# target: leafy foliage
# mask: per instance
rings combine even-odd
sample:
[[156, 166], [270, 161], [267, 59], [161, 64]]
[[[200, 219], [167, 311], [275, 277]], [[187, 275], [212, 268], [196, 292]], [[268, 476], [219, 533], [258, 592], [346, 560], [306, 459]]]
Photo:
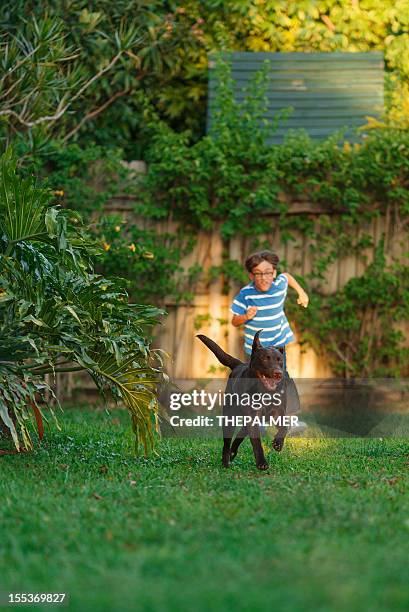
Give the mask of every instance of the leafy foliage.
[[[127, 30], [122, 29], [120, 33], [116, 32], [109, 48], [110, 57], [95, 67], [91, 74], [86, 72], [79, 58], [80, 53], [67, 41], [63, 21], [57, 18], [43, 18], [38, 20], [33, 18], [19, 25], [14, 36], [11, 31], [7, 31], [1, 42], [2, 60], [0, 118], [5, 119], [0, 135], [8, 142], [12, 139], [20, 139], [30, 144], [33, 153], [44, 148], [51, 137], [62, 137], [66, 140], [74, 134], [81, 125], [83, 120], [78, 118], [79, 104], [81, 109], [86, 105], [86, 96], [99, 80], [112, 70], [126, 53], [130, 53], [132, 48], [138, 43], [138, 34], [132, 26]], [[78, 115], [74, 118], [75, 127], [70, 127], [69, 119], [76, 110]]]
[[[136, 182], [131, 180], [131, 175], [122, 162], [123, 158], [123, 153], [121, 149], [110, 149], [108, 153], [103, 147], [96, 145], [90, 145], [83, 149], [76, 143], [65, 144], [57, 140], [51, 140], [42, 155], [38, 154], [23, 166], [22, 170], [25, 174], [34, 173], [40, 177], [53, 190], [59, 201], [63, 206], [79, 212], [90, 220], [112, 199], [119, 196], [126, 197], [131, 195], [135, 196], [138, 189]], [[24, 155], [27, 149], [22, 144], [18, 149], [18, 153]]]
[[[409, 166], [409, 135], [391, 130], [383, 132], [376, 131], [361, 144], [339, 146], [339, 134], [321, 143], [315, 143], [304, 134], [290, 134], [285, 143], [279, 146], [267, 146], [264, 141], [269, 129], [274, 130], [274, 122], [265, 126], [259, 126], [257, 114], [252, 112], [255, 97], [261, 99], [260, 84], [254, 83], [251, 94], [240, 103], [234, 100], [232, 88], [226, 75], [226, 66], [221, 66], [220, 78], [222, 82], [220, 102], [221, 114], [215, 122], [212, 133], [192, 145], [185, 133], [176, 133], [165, 124], [156, 120], [149, 124], [152, 133], [151, 146], [147, 152], [148, 172], [141, 184], [141, 199], [136, 212], [155, 219], [166, 219], [170, 213], [186, 227], [208, 230], [216, 222], [220, 222], [222, 235], [227, 238], [237, 233], [252, 236], [273, 230], [268, 214], [277, 214], [285, 229], [301, 229], [316, 237], [309, 216], [294, 221], [287, 216], [290, 200], [294, 198], [319, 206], [325, 203], [329, 212], [343, 213], [339, 223], [357, 225], [375, 216], [389, 204], [405, 218], [408, 211], [409, 197], [406, 189]], [[320, 234], [339, 234], [340, 227], [323, 215]], [[339, 244], [339, 251], [347, 245]]]
[[194, 267], [186, 272], [180, 264], [181, 258], [192, 250], [194, 243], [194, 237], [187, 234], [182, 230], [174, 232], [161, 232], [159, 240], [157, 228], [143, 229], [137, 225], [126, 221], [119, 215], [103, 216], [95, 229], [95, 235], [102, 243], [104, 251], [98, 266], [104, 273], [109, 275], [118, 274], [130, 280], [130, 292], [142, 303], [150, 302], [159, 305], [164, 305], [165, 296], [172, 296], [178, 301], [193, 298], [192, 283], [198, 273]]
[[400, 129], [408, 127], [409, 37], [407, 30], [407, 0], [354, 2], [349, 0], [293, 1], [214, 0], [205, 3], [198, 0], [151, 1], [119, 0], [114, 3], [103, 0], [91, 5], [83, 0], [72, 0], [67, 11], [65, 3], [55, 0], [34, 1], [18, 0], [10, 6], [4, 6], [1, 14], [4, 29], [14, 33], [22, 29], [22, 19], [36, 18], [38, 22], [47, 14], [62, 24], [68, 45], [78, 52], [77, 62], [85, 78], [91, 78], [116, 55], [119, 46], [117, 41], [134, 39], [115, 66], [115, 72], [105, 73], [80, 99], [85, 112], [74, 105], [75, 115], [67, 119], [67, 133], [79, 126], [82, 142], [95, 141], [108, 148], [114, 142], [126, 150], [128, 158], [139, 158], [149, 140], [139, 99], [140, 92], [149, 98], [162, 118], [177, 131], [189, 130], [195, 141], [204, 133], [206, 112], [208, 55], [221, 50], [277, 52], [343, 51], [348, 52], [384, 50], [387, 70], [386, 82], [388, 109], [384, 122], [375, 125], [387, 125]]
[[[2, 84], [5, 91], [14, 96], [6, 96], [0, 107], [0, 115], [9, 118], [9, 126], [4, 126], [8, 138], [13, 137], [13, 129], [28, 134], [36, 149], [46, 144], [50, 136], [63, 138], [66, 142], [82, 133], [86, 141], [96, 141], [103, 146], [128, 145], [143, 125], [140, 98], [145, 96], [154, 97], [167, 80], [180, 72], [185, 56], [195, 52], [196, 47], [201, 44], [188, 22], [173, 20], [164, 4], [156, 0], [152, 2], [120, 0], [114, 3], [105, 0], [92, 7], [83, 0], [73, 0], [67, 5], [57, 0], [42, 2], [18, 0], [10, 6], [0, 7], [0, 17], [5, 35], [2, 42], [4, 76]], [[185, 50], [181, 57], [180, 49]]]
[[385, 377], [406, 375], [409, 363], [409, 348], [402, 343], [406, 339], [396, 323], [409, 320], [409, 266], [405, 263], [387, 264], [383, 251], [384, 245], [382, 240], [377, 246], [375, 259], [368, 267], [362, 276], [350, 279], [342, 289], [335, 294], [325, 298], [314, 292], [312, 301], [307, 312], [290, 306], [288, 310], [299, 325], [304, 342], [308, 342], [318, 353], [328, 357], [335, 374], [345, 377], [363, 378], [372, 376]]
[[22, 179], [16, 174], [14, 161], [9, 153], [2, 157], [0, 172], [0, 333], [1, 340], [0, 373], [2, 384], [0, 395], [0, 417], [11, 432], [17, 449], [30, 448], [32, 444], [28, 426], [31, 417], [30, 404], [39, 408], [39, 400], [47, 401], [43, 379], [46, 373], [87, 370], [102, 392], [109, 390], [126, 405], [130, 412], [137, 443], [142, 442], [146, 453], [152, 445], [157, 413], [155, 393], [159, 370], [152, 365], [153, 355], [145, 338], [146, 327], [156, 323], [161, 312], [155, 308], [130, 304], [123, 283], [106, 279], [92, 271], [91, 258], [98, 250], [95, 244], [86, 237], [76, 213], [52, 205], [50, 192], [34, 183], [32, 178]]

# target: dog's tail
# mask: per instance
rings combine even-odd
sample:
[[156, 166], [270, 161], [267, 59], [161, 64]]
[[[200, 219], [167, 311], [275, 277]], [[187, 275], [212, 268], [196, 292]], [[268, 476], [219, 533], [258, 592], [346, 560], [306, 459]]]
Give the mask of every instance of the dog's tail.
[[222, 365], [226, 366], [233, 370], [237, 366], [242, 364], [243, 362], [235, 358], [223, 351], [219, 345], [205, 335], [200, 334], [196, 336], [215, 354], [215, 355]]

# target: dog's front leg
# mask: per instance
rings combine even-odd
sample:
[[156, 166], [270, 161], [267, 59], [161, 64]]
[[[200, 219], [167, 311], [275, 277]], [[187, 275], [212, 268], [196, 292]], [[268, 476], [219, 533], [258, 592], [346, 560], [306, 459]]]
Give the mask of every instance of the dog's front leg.
[[289, 427], [279, 427], [275, 436], [273, 440], [272, 445], [273, 449], [279, 452], [281, 451], [284, 445], [284, 441], [287, 434], [289, 430]]
[[247, 431], [246, 427], [243, 427], [237, 434], [231, 446], [230, 455], [230, 461], [233, 461], [237, 454], [239, 446], [240, 446], [244, 439], [247, 435]]
[[[276, 434], [273, 440], [272, 445], [273, 449], [280, 453], [284, 445], [284, 441], [287, 434], [290, 428], [286, 426], [278, 426]], [[287, 412], [287, 386], [286, 384], [282, 390], [283, 393], [281, 403], [281, 408], [278, 412], [278, 416], [280, 416], [282, 420]]]
[[222, 464], [225, 468], [229, 468], [230, 458], [230, 448], [234, 431], [234, 427], [230, 426], [223, 426], [223, 438], [224, 444], [223, 442], [222, 459]]
[[257, 468], [260, 470], [268, 470], [268, 464], [265, 458], [264, 452], [261, 441], [260, 428], [257, 426], [251, 426], [248, 433], [250, 437]]

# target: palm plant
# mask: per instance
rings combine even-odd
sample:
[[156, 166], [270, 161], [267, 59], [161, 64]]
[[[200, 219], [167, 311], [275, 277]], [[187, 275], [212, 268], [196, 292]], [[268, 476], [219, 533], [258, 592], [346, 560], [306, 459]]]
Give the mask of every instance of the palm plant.
[[52, 205], [52, 194], [31, 178], [21, 179], [16, 172], [16, 164], [9, 150], [0, 160], [0, 425], [11, 434], [17, 451], [32, 449], [31, 425], [45, 417], [44, 407], [53, 408], [47, 400], [53, 392], [44, 381], [45, 374], [84, 370], [89, 373], [102, 393], [110, 390], [116, 398], [124, 403], [130, 412], [136, 445], [142, 444], [146, 453], [153, 447], [155, 431], [158, 427], [155, 391], [161, 369], [152, 365], [154, 355], [146, 338], [146, 327], [156, 324], [162, 311], [152, 307], [129, 304], [124, 281], [107, 279], [93, 273], [92, 261], [98, 250], [86, 235], [76, 214]]

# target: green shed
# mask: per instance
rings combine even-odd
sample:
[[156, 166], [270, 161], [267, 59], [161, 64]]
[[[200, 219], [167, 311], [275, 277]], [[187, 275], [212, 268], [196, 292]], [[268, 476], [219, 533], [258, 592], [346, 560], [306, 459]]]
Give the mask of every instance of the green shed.
[[[284, 108], [292, 107], [293, 111], [286, 120], [280, 121], [278, 129], [268, 142], [276, 144], [281, 143], [288, 129], [304, 129], [313, 139], [323, 139], [342, 128], [348, 129], [345, 138], [352, 141], [357, 140], [354, 129], [365, 124], [367, 116], [377, 117], [382, 113], [384, 97], [384, 61], [382, 52], [339, 52], [317, 53], [292, 52], [286, 53], [243, 52], [221, 53], [224, 60], [230, 63], [232, 76], [236, 84], [235, 97], [239, 102], [244, 96], [243, 90], [268, 59], [269, 61], [267, 84], [268, 111], [264, 118], [272, 119], [277, 112]], [[209, 129], [212, 119], [212, 113], [214, 109], [216, 83], [215, 58], [209, 60], [209, 83], [207, 124]]]

